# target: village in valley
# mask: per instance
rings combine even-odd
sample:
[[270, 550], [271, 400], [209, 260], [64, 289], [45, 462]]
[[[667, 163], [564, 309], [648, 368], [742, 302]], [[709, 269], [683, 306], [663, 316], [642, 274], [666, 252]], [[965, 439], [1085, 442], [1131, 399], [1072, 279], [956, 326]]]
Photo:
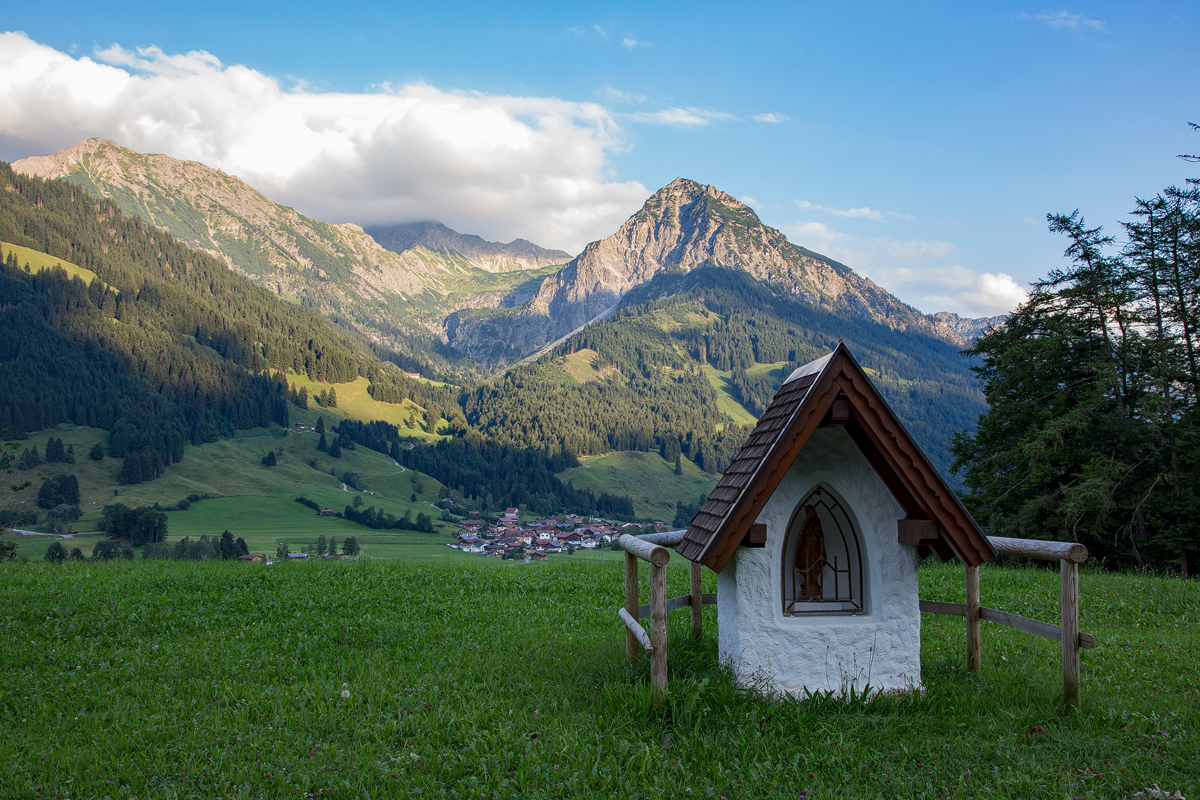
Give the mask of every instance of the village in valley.
[[645, 524], [624, 523], [572, 515], [549, 516], [521, 521], [519, 508], [508, 508], [502, 513], [493, 515], [489, 521], [475, 515], [460, 521], [458, 538], [447, 546], [466, 553], [501, 558], [505, 560], [544, 561], [552, 554], [572, 554], [578, 550], [593, 550], [598, 548], [613, 547], [620, 536], [666, 531], [668, 526], [661, 522]]

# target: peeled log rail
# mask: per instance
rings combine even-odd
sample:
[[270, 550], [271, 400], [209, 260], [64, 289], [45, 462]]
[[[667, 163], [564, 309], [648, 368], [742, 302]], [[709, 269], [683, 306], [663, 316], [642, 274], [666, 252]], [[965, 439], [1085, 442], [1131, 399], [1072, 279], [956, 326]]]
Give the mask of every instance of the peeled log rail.
[[655, 567], [662, 568], [670, 561], [670, 553], [665, 547], [636, 537], [623, 535], [617, 539], [619, 545], [624, 551], [650, 563]]
[[1088, 559], [1087, 547], [1078, 543], [1020, 539], [1001, 537], [986, 537], [998, 554], [1049, 560], [1063, 560], [1080, 564]]
[[686, 534], [686, 530], [676, 530], [657, 533], [639, 535], [634, 537], [642, 541], [667, 547], [674, 547], [681, 543]]
[[[691, 595], [682, 595], [667, 600], [665, 604], [665, 611], [668, 612], [682, 608], [692, 606]], [[638, 617], [643, 618], [651, 616], [652, 608], [650, 604], [643, 604], [638, 606]], [[702, 605], [716, 605], [716, 594], [706, 593], [701, 595], [702, 601]]]
[[[980, 607], [980, 615], [981, 619], [1061, 642], [1062, 638], [1062, 630], [1060, 626], [985, 607]], [[921, 612], [962, 617], [967, 616], [967, 608], [965, 604], [921, 600], [920, 605]], [[1091, 633], [1080, 632], [1078, 636], [1080, 648], [1091, 649], [1095, 647], [1095, 640]]]
[[628, 631], [633, 635], [646, 651], [653, 653], [654, 649], [649, 635], [645, 630], [624, 608], [618, 610], [618, 614]]

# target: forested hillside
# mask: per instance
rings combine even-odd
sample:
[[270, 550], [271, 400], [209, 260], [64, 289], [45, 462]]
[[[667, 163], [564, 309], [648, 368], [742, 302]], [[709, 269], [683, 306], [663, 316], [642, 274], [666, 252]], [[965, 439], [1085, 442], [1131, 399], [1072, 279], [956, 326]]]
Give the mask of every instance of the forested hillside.
[[[462, 402], [467, 421], [487, 436], [519, 446], [585, 454], [614, 450], [658, 450], [670, 461], [679, 453], [712, 474], [723, 470], [749, 432], [720, 410], [716, 391], [704, 372], [705, 365], [731, 372], [731, 387], [740, 404], [757, 417], [792, 368], [825, 354], [840, 338], [847, 343], [912, 433], [944, 472], [949, 472], [948, 436], [971, 427], [985, 407], [968, 362], [952, 344], [934, 338], [895, 330], [864, 317], [832, 312], [778, 292], [740, 270], [701, 267], [686, 274], [665, 274], [627, 295], [624, 306], [611, 319], [588, 326], [534, 363], [511, 369], [503, 378], [475, 389]], [[747, 374], [760, 364], [776, 364], [773, 379]], [[584, 370], [576, 369], [581, 352], [590, 356]]]
[[410, 395], [414, 382], [404, 380], [393, 366], [380, 364], [309, 310], [284, 302], [208, 255], [198, 253], [138, 218], [126, 218], [112, 201], [96, 199], [64, 181], [44, 181], [15, 174], [6, 163], [0, 168], [0, 240], [74, 263], [98, 276], [89, 284], [55, 269], [29, 274], [10, 247], [0, 277], [0, 425], [10, 438], [68, 421], [110, 430], [109, 456], [136, 458], [127, 475], [128, 483], [152, 478], [183, 455], [183, 442], [202, 443], [234, 430], [288, 421], [287, 384], [267, 374], [299, 373], [317, 381], [344, 382], [366, 373], [397, 396]]

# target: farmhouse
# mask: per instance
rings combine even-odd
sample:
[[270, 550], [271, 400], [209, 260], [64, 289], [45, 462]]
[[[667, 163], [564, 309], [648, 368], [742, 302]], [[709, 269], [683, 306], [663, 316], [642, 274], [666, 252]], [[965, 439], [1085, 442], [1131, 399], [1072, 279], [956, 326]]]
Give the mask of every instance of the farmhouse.
[[996, 551], [892, 412], [846, 347], [839, 343], [832, 353], [795, 370], [776, 395], [745, 444], [695, 517], [676, 552], [718, 573], [718, 642], [720, 659], [732, 667], [739, 683], [795, 695], [822, 691], [909, 690], [922, 686], [917, 562], [925, 557], [956, 558], [973, 568], [993, 558]]

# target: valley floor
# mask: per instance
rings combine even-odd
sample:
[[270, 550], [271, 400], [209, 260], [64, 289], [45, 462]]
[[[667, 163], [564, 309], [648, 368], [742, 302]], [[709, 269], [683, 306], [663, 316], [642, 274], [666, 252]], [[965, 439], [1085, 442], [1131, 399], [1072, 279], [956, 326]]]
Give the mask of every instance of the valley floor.
[[[1059, 706], [1058, 644], [990, 625], [984, 626], [984, 670], [966, 673], [960, 620], [924, 615], [922, 636], [924, 693], [863, 703], [773, 701], [736, 689], [716, 663], [715, 609], [707, 608], [703, 641], [687, 640], [687, 614], [671, 614], [670, 691], [662, 707], [648, 703], [648, 663], [624, 664], [621, 564], [573, 558], [528, 566], [477, 558], [454, 564], [365, 561], [262, 566], [223, 562], [8, 563], [0, 567], [0, 589], [7, 603], [0, 630], [6, 684], [0, 702], [0, 795], [30, 797], [620, 797], [830, 798], [871, 797], [1128, 798], [1153, 784], [1190, 798], [1200, 793], [1195, 757], [1199, 749], [1200, 660], [1195, 635], [1200, 582], [1088, 571], [1081, 576], [1082, 625], [1100, 644], [1083, 655], [1083, 710], [1068, 713]], [[995, 568], [982, 569], [983, 595], [993, 607], [1053, 620], [1059, 592], [1056, 571]], [[961, 569], [933, 565], [919, 571], [923, 599], [961, 600]], [[685, 591], [687, 572], [675, 557], [668, 569], [669, 596]]]

